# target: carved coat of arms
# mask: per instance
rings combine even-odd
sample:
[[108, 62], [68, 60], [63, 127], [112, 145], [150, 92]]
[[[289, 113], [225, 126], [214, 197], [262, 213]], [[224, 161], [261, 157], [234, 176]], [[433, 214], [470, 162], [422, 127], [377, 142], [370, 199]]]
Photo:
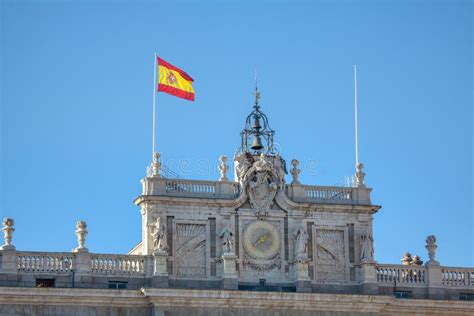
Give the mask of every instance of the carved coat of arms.
[[254, 163], [247, 171], [244, 178], [244, 182], [246, 182], [247, 191], [252, 209], [257, 217], [261, 219], [268, 215], [268, 212], [272, 205], [279, 187], [279, 178], [278, 178], [271, 162], [266, 160], [265, 156], [262, 154], [259, 160]]

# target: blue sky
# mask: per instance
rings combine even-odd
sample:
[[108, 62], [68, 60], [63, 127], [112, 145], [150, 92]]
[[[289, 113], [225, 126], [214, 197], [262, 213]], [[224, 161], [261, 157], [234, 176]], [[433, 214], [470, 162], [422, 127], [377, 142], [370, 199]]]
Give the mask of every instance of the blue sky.
[[438, 236], [438, 261], [447, 266], [473, 266], [473, 124], [472, 1], [248, 1], [224, 3], [217, 1], [158, 3], [147, 1], [5, 1], [1, 3], [1, 170], [0, 213], [15, 218], [16, 226], [13, 241], [19, 250], [69, 251], [75, 246], [74, 223], [81, 218], [89, 223], [88, 248], [94, 252], [121, 253], [129, 250], [141, 239], [140, 211], [131, 201], [140, 194], [140, 182], [151, 159], [151, 121], [153, 53], [184, 69], [195, 79], [196, 102], [192, 103], [163, 94], [157, 96], [157, 144], [165, 163], [184, 178], [217, 179], [217, 158], [224, 153], [231, 157], [239, 144], [239, 133], [253, 102], [254, 68], [258, 71], [262, 108], [268, 116], [283, 157], [288, 161], [297, 157], [302, 163], [302, 183], [340, 186], [354, 171], [353, 106], [353, 64], [359, 64], [360, 138], [360, 159], [365, 165], [367, 184], [373, 188], [372, 201], [384, 207], [374, 216], [375, 257], [381, 263], [398, 263], [405, 250], [427, 259], [424, 240], [429, 233]]

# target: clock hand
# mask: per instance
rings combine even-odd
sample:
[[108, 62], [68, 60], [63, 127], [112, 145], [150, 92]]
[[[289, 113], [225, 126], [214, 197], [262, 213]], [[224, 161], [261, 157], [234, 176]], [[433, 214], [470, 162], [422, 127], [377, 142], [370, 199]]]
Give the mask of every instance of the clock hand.
[[265, 242], [268, 238], [269, 237], [268, 234], [263, 234], [265, 235], [260, 236], [258, 240], [255, 242], [253, 246], [255, 247], [260, 244]]

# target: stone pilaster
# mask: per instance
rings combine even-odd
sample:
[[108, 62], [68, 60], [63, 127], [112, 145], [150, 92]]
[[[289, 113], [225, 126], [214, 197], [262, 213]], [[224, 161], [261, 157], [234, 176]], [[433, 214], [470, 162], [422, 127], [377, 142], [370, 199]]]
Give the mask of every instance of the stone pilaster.
[[153, 268], [152, 286], [161, 288], [165, 287], [169, 287], [169, 280], [168, 276], [167, 267], [168, 255], [166, 251], [155, 251], [153, 255], [153, 261], [154, 259]]
[[361, 285], [361, 290], [362, 294], [378, 294], [377, 275], [376, 262], [371, 260], [361, 261], [360, 267]]
[[74, 282], [76, 286], [81, 285], [79, 286], [89, 287], [92, 283], [92, 279], [91, 272], [92, 268], [91, 255], [88, 251], [77, 251], [74, 256], [74, 260], [72, 268], [74, 272]]
[[445, 291], [443, 287], [442, 280], [442, 270], [440, 264], [437, 262], [428, 261], [426, 265], [427, 269], [428, 296], [429, 299], [442, 299], [445, 295]]
[[236, 266], [237, 256], [233, 253], [224, 253], [222, 256], [224, 268], [223, 289], [233, 290], [234, 289], [238, 289], [238, 275], [236, 270]]
[[308, 267], [309, 263], [309, 260], [298, 260], [296, 263], [296, 291], [299, 292], [311, 292], [311, 281], [309, 277], [309, 271]]
[[2, 273], [11, 274], [17, 274], [17, 264], [18, 266], [16, 252], [15, 250], [2, 250], [1, 252], [0, 250], [1, 256], [1, 270], [0, 270]]

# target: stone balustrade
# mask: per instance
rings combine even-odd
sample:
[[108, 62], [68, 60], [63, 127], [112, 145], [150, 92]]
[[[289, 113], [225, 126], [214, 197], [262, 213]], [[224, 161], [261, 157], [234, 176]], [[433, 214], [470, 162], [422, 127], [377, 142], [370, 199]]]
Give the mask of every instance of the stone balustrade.
[[449, 287], [470, 287], [474, 288], [474, 268], [470, 268], [448, 267], [442, 267], [442, 285]]
[[353, 200], [353, 192], [352, 188], [325, 187], [306, 186], [304, 187], [305, 193], [305, 198], [325, 201], [329, 200], [334, 201], [349, 201]]
[[73, 256], [71, 253], [53, 253], [31, 252], [22, 252], [17, 254], [17, 259], [18, 271], [26, 273], [39, 273], [43, 272], [48, 273], [50, 272], [55, 273], [68, 273], [72, 270]]
[[95, 254], [91, 254], [91, 270], [92, 274], [119, 275], [128, 274], [141, 275], [145, 275], [146, 273], [145, 257], [137, 255], [115, 255]]
[[[164, 258], [153, 255], [147, 256], [135, 255], [101, 254], [82, 252], [29, 252], [13, 250], [0, 250], [0, 285], [21, 286], [35, 286], [31, 281], [27, 284], [25, 280], [33, 280], [39, 276], [43, 278], [52, 278], [57, 279], [63, 277], [60, 286], [71, 287], [107, 287], [110, 280], [125, 279], [132, 283], [134, 287], [139, 288], [148, 284], [157, 276], [162, 277], [157, 269], [163, 262], [158, 262]], [[414, 265], [382, 264], [373, 263], [376, 284], [380, 294], [391, 294], [394, 288], [400, 287], [404, 290], [416, 289], [422, 293], [427, 293], [432, 289], [443, 289], [447, 291], [457, 291], [461, 293], [474, 291], [474, 268], [444, 267], [436, 264], [423, 266]], [[94, 276], [95, 284], [84, 283], [82, 276]], [[361, 284], [366, 282], [362, 277]]]
[[370, 196], [371, 189], [363, 187], [345, 187], [323, 186], [316, 186], [293, 184], [288, 186], [287, 187], [287, 195], [296, 202], [313, 203], [336, 204], [356, 204], [371, 205]]
[[[150, 177], [142, 179], [143, 188], [142, 195], [169, 196], [199, 198], [232, 199], [238, 197], [241, 191], [240, 183], [231, 181], [209, 181], [199, 180], [177, 179], [157, 178]], [[310, 203], [341, 204], [354, 204], [371, 205], [370, 196], [371, 189], [363, 187], [345, 187], [323, 186], [314, 186], [295, 184], [285, 186], [286, 194], [293, 200], [297, 202]]]
[[240, 188], [238, 182], [226, 181], [211, 181], [199, 180], [177, 179], [155, 178], [150, 177], [142, 179], [143, 188], [142, 195], [168, 196], [200, 198], [231, 199], [237, 197], [240, 192]]
[[379, 264], [377, 267], [377, 282], [380, 284], [390, 284], [388, 285], [400, 284], [412, 286], [419, 286], [417, 285], [426, 286], [427, 284], [427, 268], [424, 266], [418, 266], [414, 265], [410, 266], [404, 265], [398, 265]]
[[[134, 276], [143, 276], [152, 274], [151, 265], [147, 265], [146, 261], [152, 258], [150, 256], [130, 255], [102, 254], [77, 253], [61, 252], [31, 252], [9, 251], [0, 251], [0, 274], [5, 272], [19, 274], [28, 273], [53, 274], [51, 275], [78, 272], [84, 272], [97, 275], [104, 275], [121, 276], [125, 275]], [[9, 270], [5, 269], [9, 266]]]

